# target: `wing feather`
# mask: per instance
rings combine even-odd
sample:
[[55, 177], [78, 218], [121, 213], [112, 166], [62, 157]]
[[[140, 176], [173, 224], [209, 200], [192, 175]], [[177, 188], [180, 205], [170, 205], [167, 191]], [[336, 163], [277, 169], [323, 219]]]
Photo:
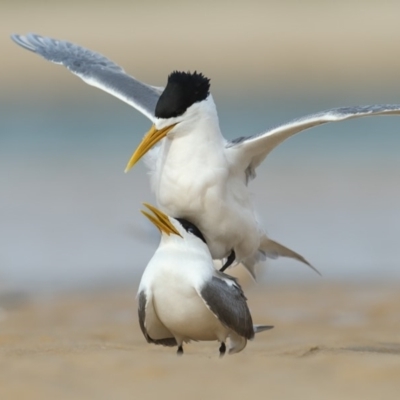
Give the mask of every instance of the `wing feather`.
[[[154, 310], [149, 310], [149, 305], [147, 297], [144, 291], [141, 291], [138, 295], [138, 310], [139, 324], [143, 334], [149, 344], [150, 343], [172, 347], [177, 345], [176, 339], [173, 336], [161, 322], [154, 314]], [[151, 328], [152, 331], [157, 332], [157, 338], [151, 337], [148, 331], [147, 327], [148, 323], [148, 319], [151, 319], [151, 324], [153, 325]], [[146, 311], [150, 311], [147, 316], [146, 319]]]
[[254, 332], [251, 314], [248, 308], [246, 298], [241, 288], [234, 278], [220, 272], [216, 271], [216, 275], [201, 288], [200, 295], [207, 306], [214, 315], [227, 327], [231, 329], [240, 336], [250, 339], [254, 338]]
[[226, 150], [228, 157], [232, 159], [233, 163], [241, 165], [245, 171], [247, 177], [255, 178], [255, 170], [270, 152], [281, 143], [290, 137], [300, 132], [316, 126], [332, 122], [337, 122], [349, 119], [368, 116], [391, 115], [400, 115], [400, 104], [380, 104], [378, 105], [372, 105], [336, 108], [320, 112], [299, 118], [271, 129], [264, 133], [257, 135], [246, 137], [240, 137], [226, 144]]
[[82, 47], [69, 42], [40, 36], [35, 34], [19, 35], [11, 35], [12, 40], [20, 46], [37, 54], [54, 63], [63, 65], [74, 74], [90, 85], [98, 88], [116, 97], [134, 107], [152, 121], [154, 120], [154, 111], [159, 97], [163, 90], [163, 88], [154, 87], [146, 84], [128, 75], [121, 67], [102, 55]]

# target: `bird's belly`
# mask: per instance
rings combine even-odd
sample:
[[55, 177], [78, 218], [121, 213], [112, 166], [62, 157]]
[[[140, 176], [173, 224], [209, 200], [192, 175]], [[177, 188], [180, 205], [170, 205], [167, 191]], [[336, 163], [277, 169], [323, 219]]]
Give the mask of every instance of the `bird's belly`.
[[260, 245], [260, 240], [261, 236], [258, 224], [252, 215], [245, 214], [240, 210], [236, 211], [232, 209], [225, 208], [223, 212], [224, 216], [219, 222], [217, 218], [210, 219], [204, 218], [198, 222], [199, 229], [203, 232], [208, 244], [213, 259], [221, 259], [227, 257], [234, 249], [236, 257], [236, 260], [239, 261], [251, 255], [256, 252]]
[[185, 218], [197, 226], [205, 237], [213, 259], [221, 259], [227, 257], [234, 248], [238, 261], [253, 254], [259, 248], [262, 231], [254, 213], [252, 205], [248, 196], [247, 189], [231, 189], [229, 183], [214, 179], [206, 179], [200, 175], [197, 179], [186, 180], [167, 175], [162, 179], [156, 192], [158, 205], [167, 214], [176, 218]]
[[166, 167], [162, 172], [162, 176], [156, 188], [156, 195], [159, 206], [171, 212], [177, 217], [184, 218], [185, 215], [202, 214], [206, 211], [210, 213], [214, 212], [225, 203], [226, 193], [225, 182], [226, 176], [222, 173], [206, 171], [203, 168], [194, 168], [194, 171], [171, 168]]
[[187, 290], [173, 290], [173, 287], [167, 288], [164, 287], [154, 291], [154, 307], [159, 318], [166, 327], [174, 334], [181, 337], [185, 340], [197, 340], [202, 341], [223, 340], [228, 336], [228, 331], [219, 321], [206, 306], [193, 287], [187, 288]]

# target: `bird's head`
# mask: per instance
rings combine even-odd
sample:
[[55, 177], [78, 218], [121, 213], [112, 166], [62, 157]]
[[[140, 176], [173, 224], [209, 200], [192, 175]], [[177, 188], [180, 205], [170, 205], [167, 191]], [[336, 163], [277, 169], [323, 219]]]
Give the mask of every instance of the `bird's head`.
[[160, 210], [153, 206], [147, 203], [142, 203], [150, 211], [144, 210], [140, 211], [161, 231], [162, 235], [170, 236], [175, 235], [185, 240], [192, 240], [196, 237], [195, 241], [199, 239], [206, 244], [206, 240], [200, 230], [193, 224], [185, 219], [179, 218], [173, 218], [168, 216]]
[[169, 134], [173, 134], [176, 129], [182, 122], [191, 120], [198, 115], [198, 108], [210, 98], [210, 80], [200, 73], [194, 72], [195, 73], [174, 71], [169, 75], [167, 84], [156, 105], [154, 123], [151, 128], [146, 134], [129, 161], [125, 170], [127, 172], [157, 143]]

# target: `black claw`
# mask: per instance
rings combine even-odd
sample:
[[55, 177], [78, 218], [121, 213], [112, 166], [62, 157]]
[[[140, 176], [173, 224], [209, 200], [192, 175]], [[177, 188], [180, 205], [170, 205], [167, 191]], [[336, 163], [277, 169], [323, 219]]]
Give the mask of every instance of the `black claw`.
[[223, 272], [234, 262], [236, 257], [235, 252], [233, 249], [232, 250], [229, 256], [228, 257], [226, 262], [220, 270], [222, 272]]
[[219, 347], [220, 357], [223, 357], [225, 354], [226, 350], [226, 346], [224, 342], [221, 342], [220, 349]]
[[179, 356], [183, 355], [183, 347], [181, 346], [179, 346], [177, 351], [177, 355]]

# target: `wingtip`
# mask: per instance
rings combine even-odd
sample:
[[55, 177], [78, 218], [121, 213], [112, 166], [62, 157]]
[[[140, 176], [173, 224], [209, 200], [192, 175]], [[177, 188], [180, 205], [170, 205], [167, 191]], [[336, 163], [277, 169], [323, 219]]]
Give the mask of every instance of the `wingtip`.
[[15, 43], [20, 44], [21, 40], [22, 42], [21, 37], [21, 35], [14, 33], [10, 35], [10, 39], [15, 42]]
[[31, 51], [36, 52], [35, 46], [33, 45], [29, 39], [31, 37], [36, 35], [30, 33], [26, 35], [15, 34], [11, 34], [10, 37], [15, 43], [24, 48]]

